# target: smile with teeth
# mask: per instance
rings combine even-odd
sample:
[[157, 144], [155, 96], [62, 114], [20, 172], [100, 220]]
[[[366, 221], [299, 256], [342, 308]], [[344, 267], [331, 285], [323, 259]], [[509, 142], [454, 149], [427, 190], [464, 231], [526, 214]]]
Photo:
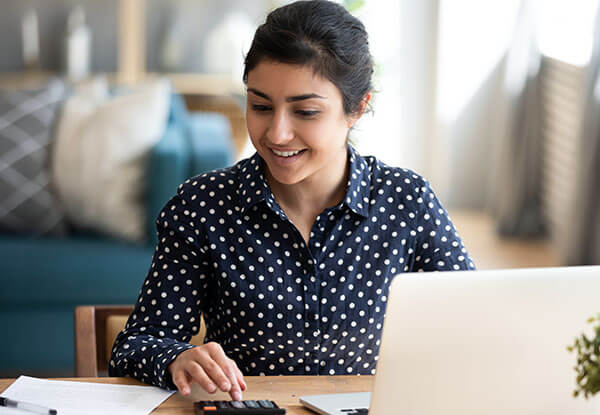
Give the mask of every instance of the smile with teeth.
[[286, 157], [290, 157], [298, 154], [305, 150], [289, 151], [280, 151], [273, 149], [272, 150], [277, 156]]

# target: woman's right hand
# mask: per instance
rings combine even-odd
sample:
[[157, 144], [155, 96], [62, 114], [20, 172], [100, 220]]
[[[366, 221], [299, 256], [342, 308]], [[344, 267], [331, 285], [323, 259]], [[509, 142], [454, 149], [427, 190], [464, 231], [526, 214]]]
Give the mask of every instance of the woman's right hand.
[[242, 391], [246, 389], [246, 385], [241, 372], [234, 361], [227, 356], [220, 345], [214, 342], [210, 342], [187, 350], [179, 354], [175, 360], [167, 367], [171, 374], [173, 381], [182, 395], [188, 395], [190, 392], [190, 385], [193, 381], [197, 383], [210, 394], [216, 392], [217, 388], [225, 392], [228, 392], [233, 400], [242, 400]]

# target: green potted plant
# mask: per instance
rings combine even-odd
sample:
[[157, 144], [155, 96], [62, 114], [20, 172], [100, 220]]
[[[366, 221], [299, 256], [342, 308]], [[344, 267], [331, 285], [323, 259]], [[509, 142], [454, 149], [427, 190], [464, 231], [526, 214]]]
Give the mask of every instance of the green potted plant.
[[593, 329], [594, 333], [594, 337], [590, 338], [583, 333], [575, 339], [574, 344], [567, 347], [570, 352], [576, 351], [577, 357], [577, 363], [575, 367], [577, 387], [573, 394], [576, 398], [580, 393], [587, 399], [600, 391], [600, 313], [595, 317], [588, 318], [588, 323], [592, 324], [596, 323]]

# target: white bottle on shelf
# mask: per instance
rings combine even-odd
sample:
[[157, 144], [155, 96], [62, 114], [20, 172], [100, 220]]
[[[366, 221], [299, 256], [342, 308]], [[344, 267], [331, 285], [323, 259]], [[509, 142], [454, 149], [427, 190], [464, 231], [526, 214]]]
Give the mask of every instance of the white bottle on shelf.
[[23, 59], [25, 69], [29, 71], [35, 71], [39, 70], [39, 40], [38, 17], [35, 9], [29, 9], [23, 16], [21, 24], [22, 33]]
[[69, 14], [64, 42], [65, 69], [67, 77], [73, 80], [80, 80], [87, 77], [90, 73], [91, 59], [91, 32], [85, 21], [85, 14], [82, 6], [76, 6]]

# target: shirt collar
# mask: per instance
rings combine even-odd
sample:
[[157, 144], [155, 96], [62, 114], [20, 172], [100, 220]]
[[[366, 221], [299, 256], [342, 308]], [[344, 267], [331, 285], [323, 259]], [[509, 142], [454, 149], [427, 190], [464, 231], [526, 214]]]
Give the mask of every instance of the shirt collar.
[[344, 202], [353, 212], [367, 218], [370, 204], [370, 187], [371, 177], [366, 160], [355, 150], [353, 146], [348, 145], [349, 151], [349, 160], [350, 164], [348, 184]]
[[237, 191], [241, 203], [242, 211], [246, 211], [258, 203], [264, 201], [272, 208], [276, 205], [274, 198], [266, 180], [264, 173], [264, 161], [257, 152], [251, 157], [241, 162], [238, 166], [238, 180], [239, 186]]
[[[238, 169], [238, 194], [240, 198], [242, 210], [246, 211], [256, 204], [262, 201], [266, 202], [268, 206], [279, 214], [283, 214], [275, 201], [264, 174], [264, 161], [257, 152], [251, 157], [241, 162]], [[350, 166], [346, 193], [343, 201], [338, 206], [346, 205], [355, 213], [367, 218], [370, 202], [370, 174], [366, 160], [350, 145], [348, 145], [348, 155]]]

